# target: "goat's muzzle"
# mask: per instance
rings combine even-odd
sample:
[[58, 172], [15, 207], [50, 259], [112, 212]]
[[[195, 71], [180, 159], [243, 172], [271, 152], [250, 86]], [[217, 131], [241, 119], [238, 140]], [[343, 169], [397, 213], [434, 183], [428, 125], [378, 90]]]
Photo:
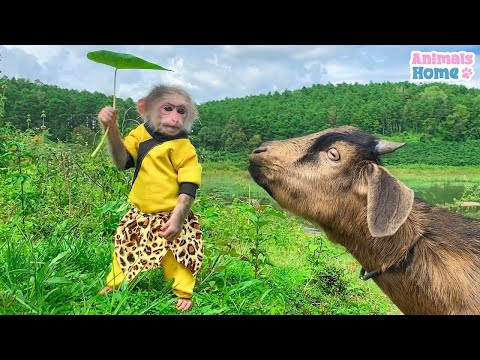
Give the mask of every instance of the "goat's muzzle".
[[268, 153], [268, 146], [265, 146], [265, 142], [261, 146], [253, 150], [249, 157], [249, 165], [248, 169], [250, 174], [256, 183], [262, 187], [266, 190], [271, 194], [267, 186], [267, 180], [265, 176], [265, 172], [268, 169], [264, 166], [268, 163], [267, 159]]
[[262, 143], [258, 148], [254, 149], [250, 155], [249, 159], [250, 161], [250, 165], [254, 165], [259, 166], [266, 163], [266, 157], [268, 154], [268, 145], [267, 147], [268, 142], [266, 143]]
[[267, 151], [269, 149], [265, 146], [261, 146], [258, 148], [253, 150], [253, 154], [257, 154], [262, 153]]

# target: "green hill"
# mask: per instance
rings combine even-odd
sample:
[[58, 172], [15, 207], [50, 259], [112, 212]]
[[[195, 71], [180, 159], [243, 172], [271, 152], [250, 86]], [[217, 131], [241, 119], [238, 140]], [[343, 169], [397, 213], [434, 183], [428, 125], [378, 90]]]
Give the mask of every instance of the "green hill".
[[[391, 137], [405, 141], [409, 144], [397, 155], [387, 158], [391, 163], [418, 162], [441, 165], [479, 165], [480, 161], [476, 155], [480, 139], [480, 90], [452, 84], [433, 84], [393, 83], [386, 83], [322, 85], [316, 85], [292, 91], [277, 92], [261, 95], [207, 102], [199, 106], [200, 117], [193, 128], [192, 139], [202, 155], [209, 159], [222, 158], [244, 159], [246, 154], [265, 140], [284, 139], [316, 132], [333, 126], [352, 125], [383, 137]], [[49, 129], [50, 139], [92, 145], [99, 130], [95, 114], [104, 106], [111, 103], [111, 99], [102, 93], [62, 89], [36, 81], [3, 77], [6, 97], [4, 119], [20, 130], [44, 126]], [[121, 132], [125, 134], [140, 122], [133, 100], [129, 98], [125, 100], [117, 99]]]

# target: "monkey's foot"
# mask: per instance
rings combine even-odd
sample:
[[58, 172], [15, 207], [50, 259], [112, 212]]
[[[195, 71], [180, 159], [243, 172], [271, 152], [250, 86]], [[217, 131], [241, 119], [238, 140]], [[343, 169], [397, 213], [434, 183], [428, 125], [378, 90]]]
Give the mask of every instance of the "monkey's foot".
[[183, 312], [191, 310], [193, 306], [193, 301], [190, 299], [183, 298], [179, 298], [177, 303], [176, 306], [177, 310], [179, 310]]
[[102, 296], [110, 292], [111, 290], [112, 292], [112, 288], [108, 286], [104, 287], [101, 291], [100, 289], [99, 295], [103, 295]]

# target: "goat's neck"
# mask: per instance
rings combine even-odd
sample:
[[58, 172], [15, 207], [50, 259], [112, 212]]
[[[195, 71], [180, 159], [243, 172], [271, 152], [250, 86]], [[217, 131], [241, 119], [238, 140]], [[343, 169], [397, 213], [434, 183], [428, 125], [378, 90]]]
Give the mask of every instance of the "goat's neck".
[[414, 211], [394, 235], [386, 237], [376, 238], [371, 236], [367, 223], [366, 209], [356, 216], [354, 209], [345, 213], [329, 226], [324, 224], [323, 227], [328, 237], [334, 242], [344, 246], [359, 262], [367, 271], [378, 270], [383, 271], [397, 264], [407, 256], [410, 250], [420, 238], [422, 234], [419, 222]]

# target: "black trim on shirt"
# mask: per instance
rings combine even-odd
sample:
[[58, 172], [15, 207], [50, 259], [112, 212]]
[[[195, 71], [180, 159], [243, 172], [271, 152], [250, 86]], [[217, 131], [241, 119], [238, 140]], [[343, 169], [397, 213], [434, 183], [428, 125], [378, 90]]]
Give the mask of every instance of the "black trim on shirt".
[[184, 182], [180, 184], [179, 193], [179, 194], [183, 193], [192, 196], [194, 199], [198, 188], [198, 185], [190, 182]]
[[125, 170], [128, 169], [135, 167], [135, 164], [134, 159], [128, 151], [127, 152], [127, 161], [124, 168]]
[[137, 176], [144, 158], [151, 149], [168, 141], [177, 139], [188, 138], [187, 131], [183, 130], [173, 136], [169, 135], [163, 134], [157, 131], [153, 131], [150, 127], [145, 124], [145, 128], [152, 137], [152, 139], [147, 140], [140, 143], [137, 158], [137, 162], [135, 165], [135, 171], [133, 177], [132, 184], [132, 188]]
[[185, 130], [181, 130], [180, 132], [175, 135], [170, 135], [164, 134], [152, 129], [149, 125], [151, 124], [144, 124], [144, 126], [147, 131], [152, 137], [152, 138], [162, 142], [183, 138], [188, 138], [188, 134]]

